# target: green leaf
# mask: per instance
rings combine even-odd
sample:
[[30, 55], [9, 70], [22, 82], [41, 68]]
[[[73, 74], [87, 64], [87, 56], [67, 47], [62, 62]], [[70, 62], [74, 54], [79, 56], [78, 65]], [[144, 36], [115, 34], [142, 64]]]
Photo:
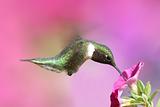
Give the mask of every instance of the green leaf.
[[142, 92], [142, 97], [145, 102], [148, 102], [148, 98], [149, 100], [148, 96], [143, 93]]
[[145, 88], [145, 87], [142, 81], [140, 80], [137, 81], [138, 94], [140, 94], [140, 95], [144, 92]]
[[125, 107], [137, 107], [139, 105], [144, 105], [144, 103], [142, 102], [131, 102], [129, 103], [125, 103], [120, 106]]
[[143, 99], [141, 96], [136, 94], [137, 93], [131, 92], [131, 97], [137, 100], [138, 99]]
[[151, 100], [151, 102], [160, 91], [158, 88], [156, 91], [152, 93], [150, 98]]
[[151, 92], [151, 87], [150, 82], [147, 82], [146, 86], [145, 87], [144, 93], [148, 96], [150, 96]]
[[132, 101], [133, 102], [136, 100], [132, 98], [124, 98], [122, 99], [121, 100], [122, 103], [121, 104], [122, 107], [127, 107], [125, 106], [130, 107]]
[[153, 107], [153, 102], [151, 102], [151, 107]]
[[[126, 97], [126, 100], [125, 98], [120, 100], [122, 101], [121, 105], [123, 107], [137, 107], [139, 105], [143, 105], [144, 103], [142, 102], [144, 102], [142, 98], [137, 99], [131, 98]], [[140, 99], [141, 99], [141, 100], [140, 101]]]
[[141, 97], [140, 97], [136, 99], [138, 102], [144, 102], [144, 99]]
[[133, 100], [135, 101], [131, 101], [131, 105], [143, 105], [145, 103], [143, 101], [137, 100]]
[[160, 97], [157, 103], [156, 107], [160, 107]]

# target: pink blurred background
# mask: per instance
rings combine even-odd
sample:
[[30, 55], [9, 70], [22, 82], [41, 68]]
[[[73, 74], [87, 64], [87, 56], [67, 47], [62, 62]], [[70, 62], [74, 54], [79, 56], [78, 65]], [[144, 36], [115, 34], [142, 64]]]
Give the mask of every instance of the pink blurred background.
[[59, 74], [47, 71], [35, 65], [28, 63], [20, 62], [19, 59], [26, 58], [43, 57], [56, 55], [66, 45], [68, 40], [73, 37], [71, 35], [72, 30], [70, 24], [71, 22], [82, 27], [79, 28], [89, 28], [93, 25], [97, 25], [96, 28], [83, 35], [84, 38], [96, 41], [104, 44], [110, 47], [114, 54], [117, 64], [120, 68], [122, 70], [142, 61], [146, 64], [145, 65], [141, 73], [140, 78], [144, 81], [150, 81], [154, 90], [160, 86], [159, 76], [160, 78], [160, 23], [160, 0], [123, 0], [119, 1], [103, 0], [0, 0], [0, 60], [0, 107], [109, 107], [110, 103], [109, 97], [112, 89], [112, 86], [119, 74], [110, 66], [98, 64], [92, 61], [88, 61], [80, 68], [79, 72], [70, 77], [68, 77], [65, 73]]

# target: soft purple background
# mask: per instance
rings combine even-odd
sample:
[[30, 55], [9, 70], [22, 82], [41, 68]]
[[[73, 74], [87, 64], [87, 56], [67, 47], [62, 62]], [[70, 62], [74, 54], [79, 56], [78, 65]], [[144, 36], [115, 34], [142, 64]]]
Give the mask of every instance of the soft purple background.
[[160, 80], [159, 82], [160, 72], [160, 0], [121, 0], [117, 1], [111, 0], [0, 0], [0, 107], [109, 107], [110, 103], [109, 97], [112, 89], [112, 86], [118, 75], [112, 67], [95, 63], [96, 62], [88, 61], [80, 68], [79, 72], [71, 77], [67, 77], [65, 73], [59, 74], [48, 72], [35, 65], [28, 63], [20, 62], [19, 59], [26, 58], [49, 56], [55, 55], [65, 46], [66, 42], [70, 38], [68, 30], [72, 30], [67, 26], [71, 23], [75, 23], [85, 29], [85, 27], [97, 25], [98, 26], [83, 37], [92, 40], [108, 45], [113, 51], [117, 64], [120, 68], [122, 70], [142, 61], [146, 64], [145, 65], [139, 78], [145, 81], [151, 81], [154, 90], [160, 86]]

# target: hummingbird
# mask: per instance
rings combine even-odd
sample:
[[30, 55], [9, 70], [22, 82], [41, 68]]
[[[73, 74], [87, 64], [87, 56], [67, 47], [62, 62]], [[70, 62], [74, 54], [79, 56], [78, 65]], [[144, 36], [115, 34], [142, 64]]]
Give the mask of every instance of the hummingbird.
[[26, 59], [22, 59], [22, 61], [27, 61], [36, 64], [45, 69], [59, 73], [64, 72], [65, 72], [70, 76], [74, 73], [76, 73], [80, 67], [86, 60], [90, 59], [96, 62], [103, 64], [107, 64], [113, 66], [121, 75], [121, 72], [116, 65], [114, 58], [114, 57], [111, 50], [106, 46], [102, 44], [89, 40], [83, 39], [83, 38], [79, 36], [75, 36], [77, 37], [73, 39], [60, 53], [56, 55], [51, 57], [41, 58]]

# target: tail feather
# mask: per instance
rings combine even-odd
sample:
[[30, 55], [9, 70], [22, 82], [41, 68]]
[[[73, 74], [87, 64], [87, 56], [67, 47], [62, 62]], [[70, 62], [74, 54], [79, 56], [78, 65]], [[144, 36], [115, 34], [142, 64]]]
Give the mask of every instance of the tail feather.
[[54, 60], [53, 60], [49, 58], [36, 58], [34, 59], [22, 59], [19, 61], [25, 61], [33, 63], [39, 65], [39, 66], [48, 70], [57, 72], [58, 73], [63, 72], [61, 70], [57, 69], [54, 63]]
[[35, 59], [20, 59], [20, 61], [24, 61], [33, 63], [38, 64], [43, 64], [45, 62], [41, 61], [40, 60], [39, 58]]
[[20, 61], [28, 61], [29, 62], [33, 60], [31, 59], [20, 59]]

